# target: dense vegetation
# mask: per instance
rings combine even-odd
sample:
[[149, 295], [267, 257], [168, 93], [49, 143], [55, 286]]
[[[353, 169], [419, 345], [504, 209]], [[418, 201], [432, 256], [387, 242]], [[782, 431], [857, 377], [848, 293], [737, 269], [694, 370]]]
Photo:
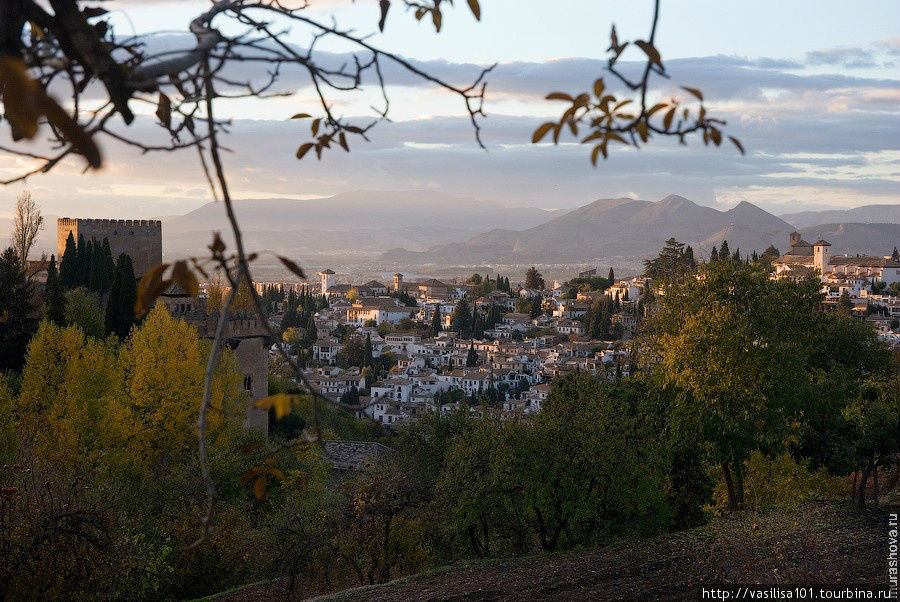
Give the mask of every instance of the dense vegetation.
[[[810, 496], [852, 494], [863, 505], [877, 477], [896, 465], [900, 442], [900, 381], [896, 362], [867, 325], [843, 311], [822, 312], [817, 282], [770, 281], [765, 265], [727, 257], [688, 270], [680, 262], [652, 303], [634, 347], [639, 369], [629, 377], [613, 381], [579, 372], [556, 381], [536, 417], [502, 420], [487, 407], [428, 415], [390, 436], [336, 407], [319, 413], [322, 438], [379, 441], [393, 449], [364, 472], [335, 472], [319, 444], [307, 440], [313, 412], [302, 397], [287, 416], [271, 422], [269, 441], [242, 429], [245, 398], [233, 357], [226, 351], [215, 374], [209, 427], [210, 461], [218, 493], [208, 535], [201, 537], [205, 490], [198, 476], [196, 417], [209, 347], [190, 326], [157, 307], [123, 337], [108, 336], [93, 293], [83, 287], [64, 292], [62, 325], [50, 294], [40, 326], [24, 322], [22, 368], [8, 371], [0, 382], [0, 486], [0, 586], [4, 598], [37, 597], [158, 599], [203, 595], [262, 578], [289, 577], [331, 588], [378, 582], [463, 558], [505, 557], [594, 546], [700, 525], [714, 512], [787, 503]], [[369, 343], [359, 339], [346, 353], [374, 370]], [[300, 390], [288, 379], [273, 378], [269, 392], [296, 396]], [[296, 298], [294, 310], [299, 319], [317, 300]], [[608, 308], [598, 306], [591, 322], [604, 329]], [[28, 290], [29, 284], [10, 271], [11, 290]], [[468, 308], [455, 319], [472, 318]]]

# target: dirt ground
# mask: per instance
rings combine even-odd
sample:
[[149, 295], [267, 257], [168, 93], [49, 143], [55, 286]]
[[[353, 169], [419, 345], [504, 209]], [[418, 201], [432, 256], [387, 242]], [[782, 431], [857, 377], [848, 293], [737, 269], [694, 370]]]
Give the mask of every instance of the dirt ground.
[[[792, 509], [758, 514], [745, 512], [734, 516], [718, 518], [702, 528], [640, 541], [622, 543], [602, 549], [447, 567], [422, 575], [400, 579], [384, 585], [346, 590], [326, 596], [323, 600], [381, 601], [560, 600], [668, 600], [697, 599], [700, 585], [723, 584], [861, 584], [882, 585], [887, 582], [887, 509], [859, 511], [846, 503], [807, 503]], [[217, 598], [231, 602], [258, 602], [266, 600], [297, 600], [321, 592], [297, 591], [290, 597], [281, 584], [260, 584]]]

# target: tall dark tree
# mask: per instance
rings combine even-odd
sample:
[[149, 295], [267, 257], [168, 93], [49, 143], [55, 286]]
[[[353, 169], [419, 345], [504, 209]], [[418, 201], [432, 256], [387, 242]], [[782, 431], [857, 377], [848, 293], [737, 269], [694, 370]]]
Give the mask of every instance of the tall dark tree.
[[644, 275], [655, 280], [679, 278], [694, 268], [693, 251], [688, 255], [684, 244], [671, 237], [665, 243], [664, 247], [656, 258], [644, 261]]
[[431, 326], [431, 330], [432, 336], [437, 337], [442, 330], [442, 326], [441, 321], [442, 321], [440, 305], [438, 304], [435, 308], [433, 314]]
[[45, 314], [47, 319], [58, 326], [65, 326], [65, 296], [56, 267], [55, 255], [51, 255], [48, 267], [48, 274], [44, 292], [45, 304]]
[[101, 266], [98, 284], [98, 292], [104, 294], [108, 292], [112, 283], [116, 269], [115, 260], [113, 259], [110, 244], [108, 238], [104, 238], [100, 246], [101, 250], [100, 256]]
[[122, 253], [117, 260], [116, 269], [111, 287], [106, 309], [106, 317], [105, 321], [107, 334], [115, 334], [122, 340], [126, 339], [136, 321], [134, 311], [134, 306], [136, 298], [136, 280], [132, 261], [129, 255]]
[[9, 246], [0, 257], [0, 372], [8, 370], [20, 370], [24, 362], [28, 343], [36, 329], [38, 321], [34, 315], [35, 308], [32, 299], [32, 289], [18, 255], [13, 248]]
[[712, 263], [718, 261], [719, 257], [719, 254], [717, 249], [715, 245], [714, 245], [711, 252], [709, 261]]
[[694, 252], [691, 246], [689, 245], [685, 249], [683, 255], [685, 264], [692, 270], [696, 267], [696, 261], [694, 256]]
[[900, 252], [896, 246], [893, 248], [892, 259], [894, 261], [900, 261]]
[[531, 289], [542, 290], [545, 288], [545, 282], [541, 273], [533, 266], [526, 271], [525, 280], [525, 288]]
[[91, 260], [89, 268], [89, 277], [88, 288], [93, 291], [100, 292], [103, 278], [102, 273], [105, 267], [102, 255], [102, 244], [93, 239], [89, 245], [91, 256]]
[[451, 328], [460, 336], [467, 339], [471, 334], [471, 313], [467, 299], [463, 298], [457, 303], [451, 318]]
[[474, 341], [473, 341], [468, 351], [466, 361], [466, 367], [473, 367], [477, 366], [478, 360], [478, 356], [476, 351], [474, 348]]
[[310, 311], [306, 326], [306, 336], [311, 342], [315, 342], [318, 338], [317, 329], [315, 323], [314, 314]]
[[62, 286], [67, 289], [70, 289], [78, 286], [77, 279], [77, 246], [75, 240], [71, 231], [70, 231], [66, 240], [64, 253], [60, 260], [59, 273]]
[[370, 333], [366, 333], [365, 350], [365, 357], [363, 367], [372, 367], [374, 359], [373, 356], [373, 350]]
[[542, 311], [542, 298], [539, 296], [532, 298], [531, 306], [530, 317], [535, 318], [541, 315]]
[[607, 278], [608, 282], [611, 287], [615, 282], [615, 276], [614, 272], [613, 267], [610, 267]]
[[476, 311], [473, 324], [473, 338], [481, 340], [484, 338], [485, 324], [484, 318], [481, 313]]
[[727, 261], [731, 257], [729, 248], [727, 240], [723, 240], [723, 242], [719, 250], [719, 259], [723, 261]]
[[77, 247], [76, 266], [76, 286], [88, 287], [90, 281], [91, 251], [89, 247], [90, 243], [86, 241], [84, 235], [79, 235]]

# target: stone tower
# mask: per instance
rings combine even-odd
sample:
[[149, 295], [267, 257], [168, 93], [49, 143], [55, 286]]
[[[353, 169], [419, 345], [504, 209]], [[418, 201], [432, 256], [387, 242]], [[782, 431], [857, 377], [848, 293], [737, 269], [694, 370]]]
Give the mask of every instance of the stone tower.
[[819, 240], [813, 244], [814, 256], [814, 267], [819, 271], [820, 277], [831, 271], [829, 261], [831, 257], [830, 248], [831, 244], [824, 240]]
[[395, 273], [393, 277], [394, 287], [394, 292], [400, 292], [403, 282], [403, 275], [399, 273]]
[[320, 281], [321, 293], [324, 294], [334, 285], [335, 272], [329, 269], [326, 269], [317, 273], [320, 277]]
[[139, 278], [151, 268], [162, 263], [161, 221], [157, 220], [129, 220], [89, 219], [62, 217], [57, 219], [57, 260], [59, 261], [64, 253], [67, 237], [71, 232], [76, 243], [81, 235], [87, 241], [93, 239], [101, 243], [104, 238], [109, 240], [112, 255], [114, 260], [122, 253], [128, 254], [133, 260], [135, 275]]

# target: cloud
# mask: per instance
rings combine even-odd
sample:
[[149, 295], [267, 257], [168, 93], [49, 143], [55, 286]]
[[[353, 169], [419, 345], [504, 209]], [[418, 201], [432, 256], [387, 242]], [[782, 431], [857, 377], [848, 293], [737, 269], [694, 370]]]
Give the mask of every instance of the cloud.
[[806, 62], [812, 65], [838, 65], [849, 66], [853, 65], [870, 66], [875, 65], [873, 52], [859, 47], [841, 47], [806, 52]]

